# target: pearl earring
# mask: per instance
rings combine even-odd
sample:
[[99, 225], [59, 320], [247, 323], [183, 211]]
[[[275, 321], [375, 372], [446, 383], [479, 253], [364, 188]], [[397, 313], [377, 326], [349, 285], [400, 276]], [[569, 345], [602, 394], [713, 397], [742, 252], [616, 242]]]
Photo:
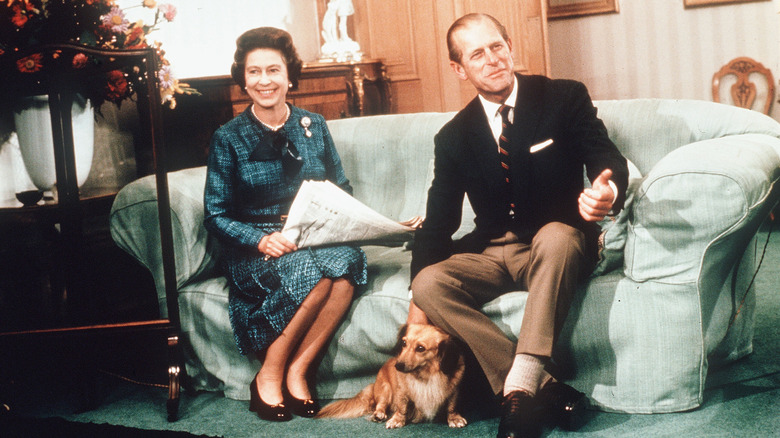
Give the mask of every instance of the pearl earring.
[[292, 88], [293, 86], [294, 85], [290, 82], [289, 84], [288, 82], [288, 88]]

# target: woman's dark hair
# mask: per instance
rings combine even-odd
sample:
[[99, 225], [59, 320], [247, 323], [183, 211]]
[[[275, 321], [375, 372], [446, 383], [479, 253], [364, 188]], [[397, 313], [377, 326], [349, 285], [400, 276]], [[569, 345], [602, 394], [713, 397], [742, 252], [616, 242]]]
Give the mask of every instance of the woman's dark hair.
[[284, 30], [272, 27], [261, 27], [244, 32], [236, 41], [236, 50], [234, 54], [234, 62], [231, 67], [231, 75], [236, 83], [243, 89], [246, 85], [245, 78], [245, 68], [247, 55], [254, 50], [264, 48], [278, 50], [286, 64], [289, 80], [295, 90], [298, 86], [298, 82], [302, 69], [302, 62], [293, 43], [291, 35]]

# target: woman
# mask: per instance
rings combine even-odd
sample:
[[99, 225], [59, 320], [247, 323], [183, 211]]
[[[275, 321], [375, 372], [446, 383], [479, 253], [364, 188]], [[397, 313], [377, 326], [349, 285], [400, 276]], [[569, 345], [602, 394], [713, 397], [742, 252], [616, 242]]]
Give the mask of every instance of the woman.
[[250, 409], [264, 419], [275, 421], [290, 421], [291, 413], [307, 417], [315, 416], [320, 407], [313, 398], [307, 380], [312, 363], [325, 346], [351, 304], [355, 286], [366, 283], [366, 258], [361, 249], [345, 246], [300, 250], [280, 233], [283, 218], [303, 180], [329, 180], [351, 194], [351, 189], [323, 117], [286, 103], [287, 91], [297, 86], [302, 66], [289, 33], [275, 28], [264, 27], [248, 31], [239, 37], [231, 71], [234, 80], [247, 91], [253, 102], [244, 112], [215, 131], [210, 147], [205, 195], [205, 227], [223, 243], [223, 266], [230, 285], [229, 312], [238, 348], [244, 354], [255, 354], [263, 364], [250, 387]]

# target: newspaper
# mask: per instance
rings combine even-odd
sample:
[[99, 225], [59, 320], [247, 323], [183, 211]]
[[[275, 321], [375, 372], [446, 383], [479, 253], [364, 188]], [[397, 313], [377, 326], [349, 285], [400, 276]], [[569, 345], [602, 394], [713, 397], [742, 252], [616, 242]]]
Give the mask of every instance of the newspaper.
[[362, 203], [329, 181], [314, 181], [308, 180], [303, 182], [292, 204], [282, 232], [285, 237], [300, 248], [347, 243], [365, 245], [399, 246], [412, 239], [415, 228], [401, 224], [386, 217]]

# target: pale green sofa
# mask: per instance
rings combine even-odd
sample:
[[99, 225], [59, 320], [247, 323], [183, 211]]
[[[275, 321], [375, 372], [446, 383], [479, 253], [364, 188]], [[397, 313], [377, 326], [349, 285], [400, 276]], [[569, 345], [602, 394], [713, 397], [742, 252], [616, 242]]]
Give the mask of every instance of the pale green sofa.
[[[652, 99], [595, 102], [613, 140], [643, 176], [632, 174], [632, 199], [627, 208], [609, 227], [605, 265], [580, 288], [555, 354], [559, 362], [566, 365], [568, 383], [587, 393], [596, 406], [603, 410], [636, 413], [673, 412], [700, 406], [708, 366], [737, 359], [752, 351], [753, 315], [756, 304], [752, 289], [745, 294], [758, 260], [755, 233], [780, 196], [780, 124], [758, 113], [709, 102]], [[215, 270], [218, 247], [202, 226], [205, 168], [193, 168], [169, 174], [181, 318], [188, 373], [197, 388], [223, 391], [228, 398], [248, 399], [248, 385], [260, 364], [237, 353], [228, 319], [226, 282]], [[356, 198], [397, 221], [423, 214], [430, 179], [434, 135], [453, 113], [426, 113], [355, 118], [328, 122]], [[369, 261], [369, 283], [357, 298], [319, 367], [317, 393], [323, 398], [351, 396], [372, 379], [392, 348], [398, 328], [405, 320], [408, 302], [410, 252], [407, 248], [365, 247]], [[164, 305], [154, 180], [150, 176], [126, 186], [117, 196], [111, 214], [111, 231], [116, 242], [151, 270], [157, 283], [162, 310]], [[483, 309], [510, 337], [519, 331], [527, 292], [517, 291], [493, 301]], [[472, 227], [473, 214], [467, 204], [461, 234]], [[734, 324], [728, 322], [739, 308]]]

